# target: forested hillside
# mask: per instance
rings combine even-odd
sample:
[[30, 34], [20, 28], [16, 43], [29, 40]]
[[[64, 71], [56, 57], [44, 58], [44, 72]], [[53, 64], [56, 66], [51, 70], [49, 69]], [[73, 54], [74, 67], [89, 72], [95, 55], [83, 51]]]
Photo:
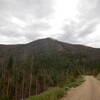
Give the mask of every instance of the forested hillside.
[[76, 45], [64, 43], [53, 39], [47, 38], [45, 39], [43, 39], [32, 42], [27, 44], [19, 45], [0, 45], [0, 96], [1, 100], [19, 100], [24, 99], [32, 95], [36, 95], [42, 92], [48, 88], [51, 87], [58, 86], [62, 86], [65, 80], [67, 80], [73, 77], [76, 77], [81, 74], [91, 74], [95, 75], [99, 73], [100, 71], [100, 49], [93, 48], [85, 46], [80, 45]]

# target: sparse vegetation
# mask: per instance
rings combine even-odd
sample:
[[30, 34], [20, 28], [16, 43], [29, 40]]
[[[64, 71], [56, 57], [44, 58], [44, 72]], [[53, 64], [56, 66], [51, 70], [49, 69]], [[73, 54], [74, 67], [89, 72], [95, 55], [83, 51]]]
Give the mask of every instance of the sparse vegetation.
[[79, 76], [79, 77], [75, 79], [76, 78], [72, 78], [67, 82], [66, 86], [69, 88], [75, 87], [74, 88], [78, 86], [83, 82], [84, 82], [84, 77], [83, 76]]

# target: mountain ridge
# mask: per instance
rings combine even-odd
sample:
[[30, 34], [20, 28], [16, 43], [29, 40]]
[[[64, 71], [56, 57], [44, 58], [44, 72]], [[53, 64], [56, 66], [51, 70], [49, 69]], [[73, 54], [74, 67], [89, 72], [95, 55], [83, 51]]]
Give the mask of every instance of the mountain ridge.
[[63, 42], [50, 38], [44, 38], [46, 39], [41, 39], [34, 41], [31, 42], [26, 44], [10, 45], [0, 45], [0, 50], [6, 52], [11, 53], [9, 52], [16, 53], [21, 52], [22, 54], [24, 53], [28, 54], [26, 53], [33, 53], [31, 52], [40, 53], [51, 52], [51, 53], [56, 51], [56, 52], [60, 53], [58, 52], [62, 52], [66, 51], [65, 52], [69, 51], [73, 53], [84, 53], [88, 54], [91, 53], [91, 54], [95, 53], [97, 56], [100, 51], [100, 50], [99, 48], [95, 48], [82, 45], [76, 44], [71, 44]]
[[40, 41], [40, 42], [43, 41], [47, 42], [48, 41], [55, 42], [59, 42], [70, 45], [82, 46], [96, 49], [100, 49], [100, 48], [97, 48], [85, 45], [81, 44], [75, 44], [61, 41], [53, 38], [47, 37], [48, 38], [43, 38], [32, 41], [27, 43], [21, 44], [0, 44], [0, 46], [20, 46], [24, 45], [33, 44]]

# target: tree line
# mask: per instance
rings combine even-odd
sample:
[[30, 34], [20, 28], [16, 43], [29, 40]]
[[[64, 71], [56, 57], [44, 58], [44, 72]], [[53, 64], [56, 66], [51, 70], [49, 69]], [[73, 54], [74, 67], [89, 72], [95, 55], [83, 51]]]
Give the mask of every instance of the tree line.
[[93, 61], [88, 59], [89, 58], [83, 55], [67, 55], [66, 57], [66, 54], [45, 55], [39, 54], [41, 55], [32, 55], [28, 57], [24, 57], [18, 62], [16, 57], [13, 56], [9, 56], [9, 58], [5, 60], [0, 63], [0, 98], [3, 100], [23, 100], [27, 97], [34, 95], [36, 95], [46, 90], [47, 88], [52, 87], [59, 86], [63, 85], [63, 81], [68, 80], [73, 77], [74, 78], [82, 74], [90, 74], [97, 75], [100, 71], [100, 59], [97, 59]]

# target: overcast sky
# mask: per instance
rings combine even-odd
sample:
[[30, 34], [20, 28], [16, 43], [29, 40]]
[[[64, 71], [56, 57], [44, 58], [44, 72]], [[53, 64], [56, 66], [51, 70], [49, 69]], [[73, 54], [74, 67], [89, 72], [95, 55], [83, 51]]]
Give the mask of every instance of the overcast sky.
[[25, 43], [41, 38], [50, 37], [55, 38], [62, 41], [70, 43], [82, 44], [95, 47], [99, 47], [100, 49], [100, 0], [0, 0], [0, 44], [14, 44]]

